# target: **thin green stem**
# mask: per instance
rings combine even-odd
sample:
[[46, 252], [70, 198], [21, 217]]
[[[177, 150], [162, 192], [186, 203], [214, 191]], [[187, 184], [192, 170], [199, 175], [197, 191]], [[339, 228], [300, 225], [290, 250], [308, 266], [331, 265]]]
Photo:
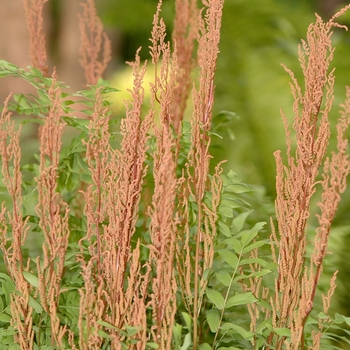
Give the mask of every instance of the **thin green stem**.
[[224, 301], [224, 305], [221, 311], [221, 313], [218, 327], [216, 332], [214, 338], [212, 346], [212, 350], [214, 350], [214, 349], [216, 342], [217, 337], [219, 333], [220, 328], [224, 314], [225, 308], [226, 307], [229, 296], [234, 278], [235, 278], [238, 268], [240, 262], [242, 257], [242, 251], [241, 251], [238, 258], [238, 262], [237, 263], [233, 274], [231, 278], [230, 283], [227, 290]]
[[201, 229], [202, 211], [202, 207], [201, 203], [197, 203], [199, 204], [198, 209], [198, 219], [197, 230], [196, 245], [195, 262], [195, 266], [194, 289], [194, 302], [193, 325], [193, 350], [197, 350], [198, 336], [198, 315], [200, 307], [198, 306], [199, 300], [198, 296], [199, 290], [199, 272], [201, 241]]

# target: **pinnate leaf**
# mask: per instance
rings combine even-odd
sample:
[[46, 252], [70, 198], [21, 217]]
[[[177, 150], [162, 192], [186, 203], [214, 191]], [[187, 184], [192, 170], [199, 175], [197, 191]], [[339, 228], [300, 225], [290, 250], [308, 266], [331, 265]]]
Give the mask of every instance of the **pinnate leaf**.
[[223, 249], [217, 252], [219, 253], [219, 254], [224, 261], [232, 267], [234, 268], [238, 265], [239, 261], [237, 256], [231, 251], [227, 249]]
[[224, 305], [224, 299], [220, 292], [217, 291], [209, 288], [206, 288], [206, 294], [208, 298], [219, 310], [223, 309]]
[[217, 309], [212, 309], [207, 312], [207, 321], [210, 328], [211, 332], [215, 333], [219, 327], [220, 321], [220, 317], [219, 313]]
[[226, 271], [217, 271], [215, 274], [218, 281], [224, 285], [224, 286], [228, 287], [230, 285], [231, 281], [231, 275]]
[[231, 229], [232, 229], [232, 233], [235, 234], [241, 231], [248, 216], [251, 212], [252, 211], [248, 211], [240, 214], [232, 220]]
[[254, 335], [254, 333], [246, 330], [243, 328], [235, 324], [231, 323], [224, 323], [220, 328], [221, 330], [226, 331], [232, 330], [236, 333], [240, 334], [243, 338], [247, 340], [251, 339]]
[[242, 232], [242, 236], [241, 241], [243, 247], [246, 247], [257, 235], [260, 230], [264, 227], [266, 223], [264, 222], [259, 222], [250, 230], [249, 230]]
[[248, 293], [243, 293], [237, 294], [229, 298], [225, 307], [225, 308], [229, 308], [235, 306], [249, 304], [258, 301], [252, 293], [253, 292], [246, 292]]

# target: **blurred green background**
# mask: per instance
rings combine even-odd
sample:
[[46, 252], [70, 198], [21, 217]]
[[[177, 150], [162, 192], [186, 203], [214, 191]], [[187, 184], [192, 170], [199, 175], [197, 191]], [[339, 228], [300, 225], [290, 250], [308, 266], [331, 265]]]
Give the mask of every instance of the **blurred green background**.
[[[216, 91], [214, 111], [214, 121], [227, 116], [227, 125], [216, 131], [223, 139], [214, 136], [212, 150], [216, 162], [222, 159], [229, 159], [225, 166], [227, 170], [232, 169], [241, 177], [242, 181], [258, 187], [260, 195], [266, 205], [260, 200], [256, 201], [257, 210], [267, 216], [271, 214], [271, 207], [275, 194], [275, 165], [273, 152], [279, 149], [285, 152], [284, 128], [280, 116], [281, 108], [292, 121], [292, 98], [289, 87], [290, 78], [283, 68], [281, 62], [293, 70], [298, 79], [302, 78], [297, 53], [298, 45], [305, 36], [309, 24], [315, 20], [315, 11], [327, 20], [347, 2], [335, 0], [225, 0], [220, 49], [216, 78]], [[133, 59], [138, 48], [142, 45], [141, 59], [149, 59], [148, 49], [153, 17], [158, 0], [96, 0], [98, 11], [113, 45], [113, 58], [104, 77], [111, 79], [115, 87], [122, 91], [115, 95], [114, 118], [121, 118], [120, 99], [127, 96], [126, 89], [131, 83], [131, 74], [124, 62]], [[57, 67], [59, 79], [64, 81], [74, 89], [81, 89], [83, 85], [83, 72], [78, 63], [79, 51], [79, 31], [77, 15], [80, 9], [79, 1], [63, 0], [50, 0], [45, 13], [51, 65]], [[350, 267], [348, 263], [348, 248], [350, 244], [350, 186], [343, 197], [331, 236], [330, 249], [333, 253], [327, 263], [326, 272], [340, 269], [336, 294], [337, 310], [350, 317], [350, 300], [348, 296], [350, 289]], [[336, 67], [335, 97], [331, 119], [334, 132], [339, 107], [345, 96], [345, 85], [350, 85], [350, 33], [336, 28], [333, 38], [336, 49], [332, 67]], [[170, 39], [174, 13], [174, 0], [164, 0], [162, 14], [167, 25]], [[14, 0], [6, 5], [18, 3], [16, 12], [21, 16], [18, 22], [23, 24], [22, 1]], [[3, 58], [18, 64], [18, 59], [28, 54], [8, 56], [0, 49]], [[350, 12], [338, 20], [350, 26]], [[14, 39], [9, 45], [21, 40], [27, 41], [23, 34]], [[333, 132], [332, 137], [333, 150], [335, 137]], [[27, 46], [22, 43], [21, 48], [27, 50]], [[8, 29], [0, 29], [8, 35]], [[219, 114], [223, 110], [231, 113]], [[232, 129], [233, 134], [229, 133], [227, 129]]]
[[[215, 115], [222, 111], [229, 111], [235, 113], [231, 121], [235, 139], [231, 139], [229, 134], [218, 132], [225, 138], [222, 143], [225, 147], [218, 152], [217, 158], [228, 159], [227, 168], [234, 168], [246, 182], [262, 185], [266, 188], [269, 195], [274, 195], [274, 184], [275, 168], [273, 152], [278, 149], [284, 150], [284, 131], [280, 116], [281, 107], [292, 119], [292, 99], [289, 88], [290, 80], [281, 63], [292, 69], [298, 78], [302, 78], [298, 62], [297, 51], [300, 39], [305, 38], [307, 27], [315, 18], [316, 10], [326, 19], [342, 6], [337, 1], [265, 0], [225, 0], [220, 49], [216, 78]], [[152, 27], [152, 20], [157, 0], [97, 0], [99, 13], [113, 41], [115, 53], [111, 67], [112, 75], [125, 69], [124, 61], [133, 59], [137, 48], [142, 46], [141, 57], [148, 60], [149, 33]], [[350, 83], [350, 77], [347, 73], [349, 68], [350, 36], [346, 31], [336, 29], [334, 39], [337, 49], [333, 63], [336, 68], [336, 96], [332, 118], [336, 120], [338, 111], [337, 107], [345, 97], [345, 85]], [[174, 12], [173, 0], [164, 0], [162, 13], [170, 34]], [[341, 18], [342, 23], [350, 23], [350, 14]], [[214, 140], [214, 144], [220, 144], [219, 140]], [[113, 80], [117, 86], [119, 80]]]

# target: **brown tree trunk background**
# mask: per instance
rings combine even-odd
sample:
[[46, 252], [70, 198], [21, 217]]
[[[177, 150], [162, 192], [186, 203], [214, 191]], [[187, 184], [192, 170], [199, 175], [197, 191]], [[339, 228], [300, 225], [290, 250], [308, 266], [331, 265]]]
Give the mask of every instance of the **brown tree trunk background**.
[[76, 91], [84, 88], [84, 74], [79, 62], [80, 33], [79, 26], [79, 19], [78, 15], [81, 11], [80, 1], [64, 0], [60, 0], [60, 16], [58, 44], [58, 54], [57, 67], [58, 79], [69, 85], [72, 89]]
[[[51, 41], [52, 29], [51, 25], [53, 21], [51, 7], [53, 2], [49, 1], [44, 6], [44, 18], [47, 48], [50, 65], [50, 74], [56, 65], [58, 79], [64, 82], [71, 87], [71, 89], [78, 90], [84, 88], [84, 78], [83, 71], [79, 63], [79, 52], [80, 38], [78, 14], [80, 11], [80, 1], [63, 0], [59, 0], [59, 22], [55, 21], [58, 25], [54, 42], [55, 48], [47, 44]], [[0, 3], [0, 58], [8, 61], [24, 68], [31, 64], [29, 53], [29, 37], [23, 4], [23, 0], [2, 0]], [[10, 92], [18, 93], [16, 92], [27, 93], [32, 92], [30, 85], [24, 86], [23, 81], [12, 78], [6, 78], [6, 83], [2, 82], [0, 92], [0, 98], [2, 102]], [[54, 55], [50, 52], [50, 48], [54, 51]]]
[[340, 7], [346, 3], [346, 1], [342, 0], [318, 0], [317, 3], [317, 11], [318, 11], [326, 16], [328, 17], [326, 18], [331, 18]]
[[[21, 67], [27, 67], [31, 63], [29, 55], [29, 38], [23, 5], [23, 0], [12, 0], [10, 1], [0, 1], [0, 59], [6, 60]], [[10, 92], [19, 92], [26, 93], [31, 91], [29, 84], [24, 86], [22, 81], [12, 78], [5, 78], [6, 80], [1, 83], [0, 96], [1, 104]]]

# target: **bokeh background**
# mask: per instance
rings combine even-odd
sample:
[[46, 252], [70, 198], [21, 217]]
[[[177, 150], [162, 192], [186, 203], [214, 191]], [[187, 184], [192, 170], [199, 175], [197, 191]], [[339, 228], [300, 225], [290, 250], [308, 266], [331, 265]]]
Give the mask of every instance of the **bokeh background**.
[[[257, 190], [256, 211], [263, 215], [270, 215], [275, 192], [275, 166], [273, 152], [279, 149], [285, 152], [284, 131], [279, 109], [284, 109], [288, 117], [292, 118], [292, 98], [289, 88], [289, 77], [282, 67], [281, 62], [294, 71], [299, 80], [302, 76], [297, 55], [297, 49], [301, 39], [305, 38], [308, 25], [315, 20], [315, 11], [327, 20], [348, 1], [334, 0], [225, 0], [220, 49], [216, 79], [216, 94], [214, 110], [214, 117], [220, 127], [215, 132], [221, 135], [222, 139], [214, 136], [212, 150], [216, 161], [227, 159], [226, 168], [234, 170], [245, 183], [252, 184]], [[141, 59], [149, 59], [148, 48], [153, 16], [158, 0], [96, 0], [98, 12], [112, 41], [113, 58], [104, 77], [111, 80], [112, 84], [121, 91], [114, 95], [113, 118], [123, 117], [122, 98], [128, 98], [126, 89], [130, 86], [132, 77], [125, 61], [133, 60], [136, 50], [142, 45]], [[76, 91], [84, 87], [83, 71], [78, 62], [80, 39], [78, 15], [81, 9], [79, 0], [50, 0], [45, 6], [45, 25], [51, 68], [56, 67], [59, 78]], [[343, 198], [331, 236], [330, 249], [333, 253], [324, 271], [340, 269], [334, 309], [350, 317], [350, 267], [348, 258], [350, 246], [350, 186]], [[0, 0], [0, 58], [24, 67], [30, 64], [28, 38], [22, 0]], [[334, 132], [340, 103], [345, 99], [345, 85], [350, 85], [350, 33], [336, 28], [333, 36], [336, 51], [332, 66], [336, 67], [336, 78], [334, 108], [331, 117]], [[25, 86], [14, 79], [0, 80], [0, 97], [2, 102], [9, 92], [30, 92], [30, 86]], [[174, 0], [164, 0], [162, 14], [167, 25], [170, 37], [174, 12]], [[34, 153], [36, 133], [27, 131], [25, 152]], [[341, 17], [340, 22], [350, 26], [350, 13]], [[332, 141], [333, 147], [335, 136], [333, 132]]]

